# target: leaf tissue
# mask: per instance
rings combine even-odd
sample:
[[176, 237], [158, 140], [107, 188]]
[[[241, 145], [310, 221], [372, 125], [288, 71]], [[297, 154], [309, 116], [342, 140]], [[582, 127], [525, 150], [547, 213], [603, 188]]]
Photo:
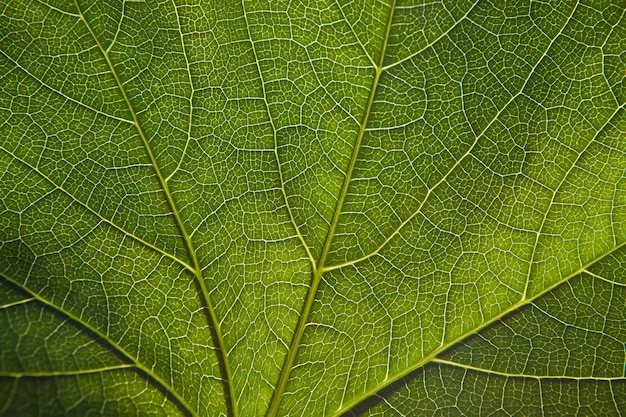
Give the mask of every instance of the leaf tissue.
[[0, 416], [267, 416], [617, 416], [626, 414], [626, 3], [622, 0], [378, 0], [253, 1], [169, 0], [0, 0]]

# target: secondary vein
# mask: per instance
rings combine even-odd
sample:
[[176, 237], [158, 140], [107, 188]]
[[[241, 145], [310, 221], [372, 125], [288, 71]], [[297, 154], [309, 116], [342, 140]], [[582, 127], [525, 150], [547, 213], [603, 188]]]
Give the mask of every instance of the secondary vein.
[[[423, 199], [415, 211], [399, 224], [389, 236], [378, 246], [372, 251], [358, 258], [349, 261], [326, 267], [326, 270], [333, 270], [356, 264], [366, 260], [378, 254], [396, 235], [417, 216], [420, 214], [428, 199], [440, 185], [444, 183], [457, 167], [459, 167], [465, 158], [469, 157], [481, 138], [488, 132], [491, 126], [499, 120], [501, 114], [503, 114], [510, 104], [521, 95], [534, 74], [536, 70], [548, 53], [554, 43], [560, 34], [560, 31], [550, 42], [541, 56], [530, 71], [522, 86], [518, 89], [517, 93], [511, 95], [508, 101], [499, 109], [491, 120], [480, 133], [475, 133], [475, 138], [472, 143], [467, 149], [433, 186], [429, 187]], [[567, 20], [568, 23], [573, 15], [575, 8], [574, 6]], [[382, 72], [392, 67], [392, 65], [382, 68]]]
[[[108, 51], [104, 48], [83, 13], [77, 0], [75, 0], [75, 4], [82, 20], [87, 28], [102, 54], [111, 72], [132, 116], [134, 125], [142, 141], [172, 213], [178, 228], [182, 236], [188, 253], [192, 261], [194, 276], [200, 288], [200, 294], [209, 316], [209, 324], [215, 335], [217, 352], [222, 364], [222, 370], [226, 388], [226, 393], [233, 416], [238, 417], [238, 411], [232, 378], [232, 373], [228, 358], [220, 325], [215, 310], [211, 301], [208, 289], [202, 275], [202, 271], [198, 257], [189, 234], [185, 226], [175, 201], [145, 133], [132, 103], [109, 55]], [[195, 410], [191, 409], [188, 410], [196, 414]]]
[[96, 368], [71, 370], [53, 371], [34, 371], [6, 372], [0, 371], [0, 377], [21, 378], [27, 377], [36, 378], [50, 378], [66, 376], [72, 376], [94, 374], [126, 369], [134, 369], [136, 365], [130, 364], [121, 364], [112, 366]]
[[159, 247], [126, 230], [101, 214], [95, 209], [91, 207], [86, 203], [80, 200], [70, 192], [61, 186], [57, 184], [45, 175], [36, 167], [11, 153], [2, 147], [0, 147], [1, 150], [14, 159], [36, 173], [47, 182], [56, 190], [66, 196], [74, 202], [82, 207], [87, 211], [97, 217], [102, 222], [107, 224], [111, 227], [124, 235], [149, 248], [161, 255], [169, 258], [173, 261], [179, 264], [186, 269], [193, 272], [193, 268], [184, 261], [178, 258], [170, 253]]
[[173, 397], [178, 404], [183, 407], [185, 411], [194, 417], [199, 417], [198, 413], [191, 406], [174, 388], [151, 369], [140, 362], [135, 357], [107, 335], [78, 316], [65, 310], [60, 306], [45, 298], [34, 291], [24, 286], [17, 281], [0, 272], [0, 277], [23, 290], [29, 294], [34, 299], [78, 324], [108, 344], [114, 350], [130, 362], [131, 365], [141, 371], [151, 379], [155, 385]]
[[395, 382], [407, 376], [421, 368], [427, 364], [435, 361], [440, 354], [494, 323], [504, 318], [510, 314], [529, 304], [563, 284], [582, 273], [586, 273], [588, 268], [615, 252], [626, 246], [626, 239], [616, 246], [559, 280], [530, 297], [519, 301], [506, 309], [456, 338], [450, 340], [441, 344], [440, 347], [434, 350], [413, 364], [403, 369], [347, 403], [343, 404], [341, 408], [331, 415], [331, 417], [339, 417], [343, 415], [366, 399], [374, 395]]
[[565, 381], [569, 380], [580, 381], [588, 380], [601, 381], [606, 381], [623, 380], [625, 375], [620, 375], [609, 377], [581, 376], [555, 375], [536, 375], [519, 373], [517, 374], [500, 371], [484, 368], [449, 360], [434, 358], [431, 362], [477, 372], [487, 374], [500, 376], [508, 378], [518, 378], [544, 380], [552, 380]]
[[263, 100], [271, 127], [274, 141], [274, 151], [280, 183], [281, 191], [290, 220], [298, 237], [302, 244], [313, 267], [315, 266], [315, 260], [308, 245], [305, 240], [295, 219], [287, 197], [284, 178], [282, 170], [282, 166], [278, 151], [277, 129], [271, 114], [265, 87], [265, 83], [261, 69], [255, 45], [251, 35], [244, 0], [241, 1], [244, 19], [246, 24], [246, 30], [251, 46], [260, 80], [263, 97]]

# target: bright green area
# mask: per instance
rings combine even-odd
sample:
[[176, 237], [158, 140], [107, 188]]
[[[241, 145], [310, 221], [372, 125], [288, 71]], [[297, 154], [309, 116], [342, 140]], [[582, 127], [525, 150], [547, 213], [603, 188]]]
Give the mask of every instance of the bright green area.
[[173, 415], [203, 416], [476, 415], [622, 415], [626, 413], [626, 5], [619, 1], [349, 1], [118, 1], [4, 0], [0, 12], [0, 416]]

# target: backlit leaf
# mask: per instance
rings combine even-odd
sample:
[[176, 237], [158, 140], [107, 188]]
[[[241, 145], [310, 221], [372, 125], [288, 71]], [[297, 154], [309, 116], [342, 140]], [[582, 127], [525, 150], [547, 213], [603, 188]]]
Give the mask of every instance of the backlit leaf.
[[624, 415], [626, 409], [626, 4], [621, 0], [561, 1], [403, 1], [397, 0], [237, 1], [2, 0], [0, 6], [0, 416], [109, 415], [265, 416], [416, 415]]

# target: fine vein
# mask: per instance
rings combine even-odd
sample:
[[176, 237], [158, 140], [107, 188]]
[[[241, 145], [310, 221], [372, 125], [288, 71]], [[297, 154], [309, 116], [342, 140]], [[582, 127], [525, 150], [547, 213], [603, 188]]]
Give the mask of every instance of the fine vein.
[[58, 185], [42, 173], [37, 167], [18, 157], [1, 147], [0, 149], [8, 154], [16, 161], [20, 162], [33, 171], [37, 173], [55, 189], [65, 195], [73, 201], [95, 216], [103, 222], [124, 235], [153, 250], [161, 255], [169, 258], [191, 272], [193, 272], [193, 268], [184, 261], [178, 258], [170, 253], [155, 245], [126, 230], [101, 214], [95, 209], [80, 200], [61, 185]]
[[565, 172], [559, 183], [553, 191], [547, 210], [545, 211], [540, 225], [536, 232], [533, 246], [529, 260], [525, 286], [522, 298], [528, 297], [527, 296], [531, 282], [531, 277], [533, 264], [538, 251], [540, 237], [546, 224], [547, 219], [554, 202], [557, 194], [568, 178], [572, 170], [578, 166], [578, 162], [589, 147], [609, 124], [619, 112], [621, 106], [616, 108], [613, 114], [609, 117], [601, 128], [597, 132], [594, 136], [579, 153], [569, 168], [567, 172]]
[[[202, 275], [202, 271], [197, 254], [166, 180], [162, 173], [151, 146], [143, 129], [133, 105], [107, 51], [100, 42], [83, 13], [77, 0], [74, 1], [81, 18], [105, 59], [110, 70], [133, 118], [133, 123], [142, 141], [157, 177], [184, 241], [193, 265], [193, 273], [200, 288], [201, 297], [209, 315], [210, 326], [215, 333], [215, 341], [218, 354], [222, 364], [223, 377], [225, 381], [226, 395], [229, 400], [229, 406], [234, 417], [238, 417], [238, 409], [235, 396], [231, 370], [220, 325], [215, 310], [211, 301], [208, 289]], [[190, 408], [191, 412], [197, 413]]]
[[393, 0], [388, 16], [386, 32], [384, 37], [378, 64], [374, 67], [375, 73], [360, 127], [352, 152], [351, 158], [340, 193], [319, 260], [313, 268], [311, 282], [289, 349], [284, 365], [266, 415], [268, 417], [275, 417], [279, 407], [288, 382], [291, 371], [294, 367], [297, 355], [312, 308], [322, 277], [327, 256], [330, 252], [332, 243], [355, 168], [359, 153], [367, 126], [375, 95], [383, 69], [383, 64], [392, 21], [396, 3]]
[[129, 124], [133, 124], [132, 121], [121, 117], [110, 114], [90, 106], [70, 96], [65, 94], [61, 91], [46, 83], [43, 78], [39, 78], [19, 63], [19, 60], [12, 58], [0, 49], [0, 55], [4, 56], [8, 60], [20, 70], [29, 77], [34, 80], [47, 90], [70, 102], [95, 114], [97, 114], [110, 119]]
[[264, 79], [257, 53], [255, 44], [252, 38], [244, 1], [242, 0], [241, 5], [242, 3], [243, 14], [246, 25], [246, 30], [251, 46], [260, 80], [262, 90], [263, 100], [271, 127], [274, 141], [274, 151], [280, 182], [281, 191], [289, 217], [297, 235], [303, 246], [312, 265], [315, 266], [315, 260], [294, 218], [287, 196], [281, 162], [278, 151], [277, 129], [271, 114], [266, 92]]

